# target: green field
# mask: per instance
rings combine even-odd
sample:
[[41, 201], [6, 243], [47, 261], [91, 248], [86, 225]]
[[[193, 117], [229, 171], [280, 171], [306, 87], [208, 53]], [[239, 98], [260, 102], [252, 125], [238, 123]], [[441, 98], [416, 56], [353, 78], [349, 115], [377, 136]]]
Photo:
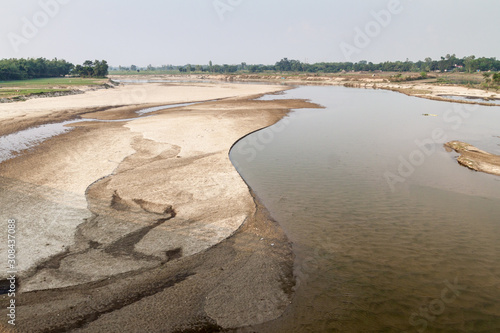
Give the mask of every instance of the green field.
[[8, 81], [0, 81], [0, 88], [9, 87], [18, 87], [41, 88], [49, 88], [53, 86], [71, 86], [94, 85], [101, 85], [107, 82], [107, 79], [83, 78], [76, 77], [74, 78], [47, 78], [26, 80]]
[[0, 98], [15, 98], [59, 92], [67, 92], [76, 89], [81, 86], [102, 85], [106, 83], [108, 79], [82, 78], [74, 77], [76, 78], [49, 78], [13, 81], [0, 81]]
[[0, 98], [9, 98], [21, 96], [25, 96], [40, 95], [50, 93], [63, 92], [67, 92], [72, 90], [64, 89], [0, 89]]

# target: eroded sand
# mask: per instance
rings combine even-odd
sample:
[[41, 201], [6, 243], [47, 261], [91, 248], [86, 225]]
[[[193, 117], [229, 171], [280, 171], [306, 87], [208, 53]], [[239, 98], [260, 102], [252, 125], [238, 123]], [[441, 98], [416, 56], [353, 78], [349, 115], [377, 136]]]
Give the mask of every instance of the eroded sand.
[[[48, 140], [19, 157], [0, 164], [1, 185], [0, 190], [1, 220], [15, 218], [18, 222], [18, 276], [21, 280], [18, 296], [18, 331], [68, 330], [121, 332], [123, 327], [150, 332], [213, 326], [228, 328], [263, 322], [278, 317], [290, 301], [293, 283], [291, 247], [282, 231], [255, 202], [248, 188], [230, 162], [228, 152], [232, 144], [245, 134], [278, 121], [291, 109], [317, 106], [300, 100], [258, 101], [250, 100], [258, 94], [283, 90], [280, 86], [257, 85], [154, 85], [123, 86], [112, 90], [94, 91], [81, 95], [42, 99], [0, 106], [0, 125], [4, 134], [39, 123], [64, 119], [86, 113], [86, 117], [102, 119], [129, 118], [136, 109], [161, 104], [220, 99], [224, 100], [159, 111], [149, 117], [118, 123], [87, 122], [78, 124], [73, 131]], [[125, 102], [135, 91], [142, 91], [144, 99]]]
[[461, 141], [450, 141], [444, 145], [446, 149], [450, 151], [453, 150], [461, 154], [457, 159], [457, 162], [461, 165], [466, 167], [472, 170], [483, 172], [495, 175], [500, 175], [500, 155], [495, 155], [479, 149], [476, 147]]

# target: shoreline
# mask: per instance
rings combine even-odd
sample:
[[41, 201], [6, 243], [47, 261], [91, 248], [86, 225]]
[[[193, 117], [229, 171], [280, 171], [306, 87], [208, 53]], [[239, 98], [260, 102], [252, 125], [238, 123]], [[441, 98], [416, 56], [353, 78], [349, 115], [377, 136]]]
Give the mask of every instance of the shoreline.
[[[301, 100], [259, 101], [254, 99], [267, 93], [282, 91], [284, 86], [249, 86], [238, 88], [241, 92], [221, 100], [153, 112], [150, 117], [133, 119], [125, 123], [79, 123], [72, 131], [47, 140], [31, 151], [1, 164], [2, 188], [0, 200], [5, 212], [26, 226], [19, 238], [20, 280], [18, 331], [75, 330], [79, 332], [101, 330], [125, 319], [129, 326], [154, 331], [160, 328], [172, 331], [205, 327], [233, 328], [265, 322], [279, 317], [291, 300], [294, 281], [291, 245], [278, 224], [272, 220], [229, 160], [228, 153], [234, 142], [256, 129], [272, 125], [293, 109], [318, 106]], [[88, 115], [104, 119], [115, 118], [123, 109], [110, 108]], [[38, 111], [40, 118], [50, 114], [57, 118], [62, 111], [40, 107]], [[161, 301], [165, 299], [185, 300], [189, 304]], [[36, 173], [26, 174], [34, 165], [38, 165]], [[190, 94], [194, 86], [182, 86]], [[1, 304], [9, 300], [3, 294]], [[0, 121], [10, 120], [5, 115]], [[199, 89], [212, 89], [205, 85]]]
[[[475, 104], [487, 106], [500, 106], [500, 93], [459, 85], [445, 85], [427, 82], [420, 80], [401, 82], [389, 82], [385, 79], [377, 76], [371, 77], [365, 77], [366, 75], [353, 76], [331, 75], [290, 75], [284, 76], [276, 74], [271, 75], [243, 74], [228, 75], [224, 74], [187, 74], [139, 75], [116, 75], [110, 74], [108, 78], [112, 79], [173, 80], [185, 81], [196, 80], [208, 80], [218, 82], [248, 83], [265, 82], [272, 84], [293, 85], [328, 85], [370, 89], [380, 89], [398, 92], [406, 95], [439, 101], [468, 104]], [[489, 99], [495, 101], [495, 103], [488, 103]], [[463, 99], [455, 99], [450, 97], [465, 98]]]
[[458, 164], [471, 170], [485, 173], [493, 175], [500, 176], [500, 156], [489, 153], [467, 143], [459, 141], [451, 141], [444, 144], [445, 149], [449, 152], [454, 151], [460, 154], [457, 158]]
[[[66, 240], [55, 245], [66, 244], [65, 248], [42, 260], [22, 278], [21, 293], [18, 297], [20, 309], [18, 328], [22, 331], [33, 331], [32, 327], [40, 327], [40, 331], [73, 329], [77, 332], [90, 332], [119, 327], [125, 319], [129, 328], [178, 331], [193, 329], [232, 329], [268, 322], [280, 316], [293, 297], [293, 254], [290, 243], [279, 224], [271, 219], [267, 211], [231, 163], [228, 155], [233, 146], [249, 134], [276, 123], [292, 109], [318, 106], [302, 100], [255, 101], [268, 92], [240, 96], [227, 96], [193, 105], [152, 112], [152, 119], [138, 117], [123, 124], [98, 123], [78, 124], [72, 131], [50, 139], [39, 147], [13, 160], [0, 164], [3, 190], [0, 201], [7, 209], [20, 205], [39, 207], [48, 203], [59, 206], [50, 208], [53, 213], [65, 205], [63, 213], [84, 221], [77, 224], [73, 221], [73, 229], [55, 236]], [[222, 178], [213, 178], [204, 182], [201, 174], [189, 183], [170, 183], [180, 192], [170, 197], [153, 186], [171, 179], [157, 177], [152, 181], [132, 175], [136, 173], [156, 177], [157, 170], [183, 169], [187, 172], [177, 174], [176, 179], [188, 177], [201, 166], [205, 171], [213, 168], [215, 155], [224, 163], [215, 165], [228, 173], [227, 161], [232, 169], [232, 177], [223, 188], [212, 191]], [[134, 115], [136, 110], [166, 104], [154, 102], [141, 105], [115, 106], [90, 106], [96, 109], [72, 109], [69, 113], [59, 109], [40, 109], [38, 119], [50, 113], [55, 121], [62, 116], [114, 119]], [[234, 179], [234, 171], [240, 179], [239, 193], [247, 193], [245, 204], [236, 209], [245, 211], [244, 217], [233, 210], [231, 216], [211, 220], [212, 230], [196, 222], [196, 218], [210, 219], [214, 216], [203, 212], [215, 204], [219, 207], [210, 213], [227, 208], [227, 200], [242, 196], [233, 193], [220, 200], [211, 200], [224, 192]], [[94, 154], [98, 155], [93, 164], [110, 157], [110, 163], [95, 170], [101, 177], [84, 172], [85, 165], [72, 169]], [[98, 279], [80, 278], [75, 280], [74, 275], [91, 272], [98, 265], [107, 265], [116, 271], [106, 275], [98, 269]], [[199, 208], [176, 227], [169, 229], [164, 226], [193, 211], [190, 206], [197, 195]], [[22, 178], [26, 170], [37, 163], [42, 165], [40, 177]], [[154, 244], [176, 232], [177, 244], [163, 243], [160, 251]], [[127, 147], [111, 157], [99, 145]], [[204, 234], [220, 231], [221, 225], [225, 235], [214, 240], [204, 240]], [[70, 175], [85, 176], [84, 184], [72, 188]], [[240, 124], [243, 118], [244, 126], [237, 131], [241, 136], [222, 130]], [[47, 168], [52, 162], [61, 160], [66, 154], [71, 155], [64, 163]], [[251, 115], [256, 109], [262, 112], [260, 121]], [[220, 127], [222, 143], [212, 131]], [[211, 144], [224, 145], [224, 149], [210, 150]], [[290, 88], [274, 86], [274, 94]], [[183, 190], [196, 188], [187, 199]], [[160, 122], [175, 134], [165, 134]], [[144, 191], [144, 187], [155, 190], [153, 197]], [[185, 143], [186, 132], [196, 139]], [[182, 209], [171, 201], [181, 198]], [[192, 84], [182, 84], [181, 89], [192, 89]], [[12, 195], [12, 200], [6, 204], [1, 199]], [[192, 247], [198, 238], [205, 245]], [[74, 242], [68, 245], [68, 235], [74, 235]], [[177, 303], [164, 304], [166, 299], [175, 299]], [[78, 195], [85, 183], [84, 196]], [[52, 301], [58, 303], [53, 307], [46, 308]], [[162, 198], [161, 203], [154, 199], [158, 194]], [[0, 116], [0, 123], [10, 119]], [[61, 176], [60, 171], [72, 171]], [[135, 261], [147, 262], [138, 266]], [[33, 248], [44, 246], [34, 243]], [[39, 221], [36, 227], [44, 227]], [[139, 184], [128, 188], [130, 183]], [[120, 270], [117, 265], [127, 267]], [[81, 264], [82, 270], [75, 270]]]

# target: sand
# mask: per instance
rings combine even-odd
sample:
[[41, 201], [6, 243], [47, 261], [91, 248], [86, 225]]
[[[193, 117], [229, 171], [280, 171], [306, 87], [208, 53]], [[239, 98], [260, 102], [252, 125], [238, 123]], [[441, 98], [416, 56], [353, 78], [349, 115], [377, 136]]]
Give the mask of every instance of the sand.
[[[259, 324], [279, 317], [291, 301], [294, 282], [292, 270], [293, 256], [290, 244], [278, 224], [271, 219], [233, 167], [227, 154], [232, 144], [247, 133], [275, 123], [291, 109], [318, 106], [299, 100], [260, 101], [252, 99], [262, 94], [284, 90], [284, 86], [193, 83], [166, 84], [128, 85], [106, 90], [89, 91], [85, 94], [32, 100], [0, 105], [0, 136], [36, 125], [81, 117], [105, 120], [138, 118], [121, 122], [87, 122], [78, 124], [71, 132], [53, 138], [16, 158], [0, 164], [0, 220], [15, 218], [18, 222], [18, 276], [21, 282], [16, 300], [18, 304], [17, 331], [121, 332], [126, 331], [170, 332], [186, 330], [219, 330]], [[422, 84], [387, 84], [374, 80], [366, 80], [353, 86], [389, 89], [425, 98], [456, 95], [490, 98], [492, 93], [460, 87], [447, 87]], [[137, 118], [135, 111], [147, 107], [196, 101], [208, 102], [154, 112], [151, 117]], [[296, 81], [302, 83], [344, 85], [344, 80], [312, 77]], [[3, 295], [0, 304], [4, 309], [8, 298]], [[0, 244], [0, 252], [6, 253], [6, 244]], [[274, 77], [270, 83], [282, 80]]]
[[145, 108], [149, 106], [173, 104], [197, 101], [205, 101], [240, 96], [247, 96], [283, 88], [260, 85], [247, 85], [221, 84], [213, 85], [200, 83], [196, 84], [180, 84], [174, 85], [166, 83], [162, 84], [149, 84], [123, 85], [110, 89], [103, 89], [88, 91], [84, 94], [50, 98], [32, 99], [22, 102], [0, 104], [0, 135], [4, 135], [18, 130], [49, 121], [59, 121], [73, 118], [77, 115], [80, 115], [111, 107], [125, 106], [129, 109]]
[[500, 155], [495, 155], [479, 149], [476, 147], [467, 143], [459, 141], [451, 141], [444, 144], [445, 148], [449, 151], [454, 150], [461, 155], [457, 158], [457, 162], [461, 165], [466, 167], [472, 170], [491, 174], [496, 175], [500, 175]]
[[[229, 82], [253, 82], [257, 81], [262, 82], [286, 84], [292, 85], [296, 84], [301, 85], [325, 85], [344, 86], [357, 88], [380, 89], [390, 90], [400, 92], [411, 96], [449, 102], [460, 103], [490, 105], [500, 105], [500, 93], [496, 91], [489, 91], [457, 85], [445, 85], [434, 83], [425, 83], [425, 80], [418, 81], [389, 82], [376, 74], [372, 77], [366, 74], [353, 73], [352, 75], [325, 75], [315, 74], [310, 76], [302, 75], [275, 75], [245, 74], [235, 75], [213, 74], [171, 75], [145, 76], [136, 75], [132, 76], [116, 76], [110, 75], [111, 78], [125, 80], [123, 79], [135, 80], [140, 79], [159, 80], [164, 79], [187, 80], [209, 80]], [[455, 96], [470, 98], [466, 100], [459, 100], [448, 97]], [[485, 103], [482, 101], [483, 99], [493, 101]]]
[[[293, 256], [289, 242], [279, 226], [268, 217], [230, 162], [228, 152], [233, 143], [248, 133], [277, 122], [292, 108], [317, 107], [301, 100], [257, 101], [252, 99], [264, 93], [282, 91], [284, 87], [267, 85], [187, 84], [154, 84], [125, 86], [78, 95], [33, 100], [0, 106], [0, 122], [3, 134], [33, 125], [80, 116], [102, 119], [119, 119], [134, 116], [134, 110], [150, 106], [195, 101], [220, 100], [154, 112], [151, 116], [120, 122], [81, 122], [70, 132], [50, 139], [18, 157], [0, 164], [1, 185], [0, 190], [1, 220], [15, 218], [17, 222], [18, 277], [21, 281], [16, 298], [18, 306], [17, 331], [61, 331], [68, 330], [120, 332], [127, 326], [132, 331], [162, 332], [197, 327], [214, 327], [229, 328], [265, 322], [279, 317], [291, 300], [294, 281], [292, 272]], [[8, 300], [5, 294], [1, 300], [2, 308]], [[135, 93], [143, 97], [127, 101]], [[5, 244], [1, 244], [0, 252], [6, 253]]]

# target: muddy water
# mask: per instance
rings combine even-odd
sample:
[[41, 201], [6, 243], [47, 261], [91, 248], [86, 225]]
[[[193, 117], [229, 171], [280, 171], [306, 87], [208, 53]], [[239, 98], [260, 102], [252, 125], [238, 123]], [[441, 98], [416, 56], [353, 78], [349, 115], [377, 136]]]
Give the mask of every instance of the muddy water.
[[[473, 172], [457, 164], [454, 153], [447, 153], [442, 146], [443, 141], [462, 140], [493, 153], [500, 153], [500, 107], [473, 106], [425, 100], [386, 91], [354, 89], [339, 87], [301, 87], [281, 95], [266, 98], [308, 98], [326, 108], [296, 111], [276, 125], [250, 135], [237, 143], [231, 151], [231, 158], [241, 174], [286, 231], [294, 246], [297, 282], [295, 299], [281, 319], [243, 331], [273, 332], [500, 332], [500, 177]], [[423, 113], [436, 114], [436, 117], [424, 117]]]

